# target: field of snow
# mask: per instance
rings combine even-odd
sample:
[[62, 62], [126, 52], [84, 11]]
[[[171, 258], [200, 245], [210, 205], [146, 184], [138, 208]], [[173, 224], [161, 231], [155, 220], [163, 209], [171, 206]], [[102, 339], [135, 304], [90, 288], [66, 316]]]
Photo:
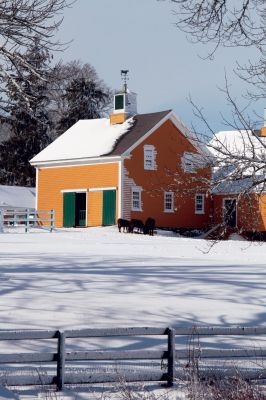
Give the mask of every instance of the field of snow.
[[196, 324], [233, 324], [256, 325], [264, 324], [266, 315], [265, 305], [266, 299], [266, 244], [261, 244], [235, 240], [220, 242], [210, 249], [207, 241], [197, 239], [179, 238], [171, 234], [162, 233], [152, 237], [135, 234], [118, 233], [115, 227], [59, 230], [51, 234], [44, 231], [26, 233], [11, 230], [0, 235], [0, 274], [1, 285], [0, 307], [1, 329], [34, 328], [32, 329], [132, 326], [160, 326]]
[[[223, 325], [234, 324], [254, 326], [266, 324], [266, 280], [266, 244], [253, 243], [235, 240], [220, 242], [211, 248], [209, 242], [198, 239], [180, 238], [171, 233], [161, 232], [152, 237], [135, 234], [119, 233], [115, 227], [101, 227], [84, 229], [60, 229], [53, 233], [40, 230], [26, 234], [21, 230], [11, 230], [0, 234], [0, 307], [1, 329], [42, 329], [147, 326], [165, 327], [169, 326], [215, 324]], [[156, 340], [129, 339], [122, 341], [118, 338], [89, 343], [90, 348], [118, 347], [122, 349], [134, 349], [157, 346]], [[33, 351], [33, 347], [25, 343], [22, 351]], [[14, 347], [4, 350], [1, 343], [1, 352], [14, 351]]]

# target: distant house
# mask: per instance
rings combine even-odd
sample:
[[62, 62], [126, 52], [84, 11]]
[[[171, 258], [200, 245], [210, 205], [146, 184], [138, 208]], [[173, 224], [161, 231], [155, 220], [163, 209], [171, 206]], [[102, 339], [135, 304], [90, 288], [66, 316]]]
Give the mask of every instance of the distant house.
[[[144, 220], [149, 217], [155, 218], [158, 227], [207, 228], [210, 222], [210, 207], [211, 203], [207, 183], [211, 177], [211, 170], [200, 163], [201, 158], [208, 149], [204, 146], [200, 145], [193, 134], [187, 129], [175, 113], [169, 110], [145, 114], [137, 114], [136, 94], [126, 88], [114, 96], [114, 108], [110, 118], [87, 120], [80, 120], [30, 161], [36, 169], [37, 208], [43, 210], [55, 209], [56, 227], [91, 226], [115, 224], [118, 218], [130, 219], [135, 218]], [[194, 158], [199, 161], [197, 169], [193, 163]], [[206, 183], [199, 186], [198, 181]]]
[[[224, 223], [232, 227], [236, 227], [240, 230], [247, 232], [266, 232], [266, 200], [265, 181], [266, 145], [266, 123], [264, 128], [254, 133], [249, 131], [223, 131], [217, 133], [210, 143], [210, 148], [220, 149], [222, 151], [212, 151], [216, 157], [219, 153], [220, 163], [220, 167], [214, 169], [214, 181], [218, 182], [212, 191], [214, 215], [214, 224], [219, 224]], [[261, 185], [253, 187], [254, 181], [259, 181], [263, 181]], [[228, 158], [224, 166], [223, 164], [223, 153]], [[227, 153], [232, 153], [231, 161]], [[249, 160], [253, 160], [252, 164]]]
[[12, 186], [0, 185], [0, 210], [24, 210], [26, 209], [35, 210], [35, 188]]

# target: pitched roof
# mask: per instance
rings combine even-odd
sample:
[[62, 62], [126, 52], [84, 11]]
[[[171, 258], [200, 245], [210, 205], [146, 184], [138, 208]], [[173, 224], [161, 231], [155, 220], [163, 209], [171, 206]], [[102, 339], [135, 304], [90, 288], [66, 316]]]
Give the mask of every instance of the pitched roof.
[[266, 155], [266, 137], [261, 137], [248, 130], [220, 131], [212, 138], [208, 145], [209, 149], [217, 160], [217, 165], [213, 170], [213, 179], [217, 184], [212, 193], [222, 193], [226, 194], [239, 193], [245, 191], [259, 191], [263, 188], [257, 184], [260, 180], [263, 181], [263, 177], [266, 173], [265, 167]]
[[15, 186], [0, 185], [0, 208], [4, 207], [4, 208], [8, 207], [12, 209], [15, 208], [35, 208], [35, 188]]
[[253, 158], [260, 160], [262, 159], [265, 160], [266, 137], [260, 137], [256, 136], [253, 132], [246, 130], [235, 130], [233, 131], [221, 131], [215, 134], [209, 143], [209, 150], [216, 156], [223, 157], [222, 154], [224, 151], [229, 152], [233, 155], [238, 156], [241, 154], [246, 157]]
[[108, 155], [121, 155], [142, 137], [161, 121], [165, 116], [171, 112], [171, 110], [167, 110], [165, 111], [145, 114], [141, 114], [134, 116], [133, 120], [133, 124], [131, 128], [123, 135], [118, 139], [114, 146], [112, 150]]
[[119, 156], [122, 154], [166, 116], [171, 110], [147, 114], [139, 114], [127, 120], [122, 124], [110, 125], [109, 118], [86, 120], [80, 120], [53, 142], [29, 161], [33, 164], [56, 161], [63, 161], [77, 159], [84, 159], [105, 156]]
[[133, 122], [131, 118], [122, 124], [118, 125], [110, 125], [109, 119], [105, 118], [101, 119], [80, 120], [76, 123], [38, 154], [29, 161], [33, 164], [36, 164], [46, 162], [82, 159], [97, 157], [110, 152], [119, 137], [129, 130]]

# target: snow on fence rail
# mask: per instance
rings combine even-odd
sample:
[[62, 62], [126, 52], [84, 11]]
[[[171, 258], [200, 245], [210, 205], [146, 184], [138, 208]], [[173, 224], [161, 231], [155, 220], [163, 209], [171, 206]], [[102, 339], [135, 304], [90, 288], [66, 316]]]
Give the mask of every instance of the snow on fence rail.
[[35, 210], [35, 212], [29, 209], [21, 210], [12, 209], [14, 210], [0, 210], [0, 232], [4, 232], [4, 226], [11, 226], [15, 227], [20, 226], [25, 226], [25, 233], [29, 232], [30, 228], [41, 227], [45, 229], [49, 229], [51, 233], [55, 226], [55, 214], [54, 210], [46, 211]]
[[[0, 378], [0, 384], [8, 386], [43, 385], [56, 385], [58, 390], [63, 390], [65, 384], [81, 384], [117, 382], [121, 377], [115, 370], [115, 363], [112, 372], [95, 372], [85, 368], [73, 371], [66, 364], [70, 362], [81, 361], [98, 361], [103, 360], [107, 361], [130, 360], [155, 360], [160, 361], [167, 360], [166, 371], [142, 370], [126, 371], [126, 366], [121, 378], [127, 382], [148, 381], [159, 381], [166, 382], [170, 387], [176, 379], [188, 379], [188, 372], [177, 364], [182, 360], [190, 362], [191, 358], [191, 349], [176, 349], [176, 336], [237, 336], [245, 336], [266, 335], [266, 327], [204, 327], [182, 328], [146, 328], [85, 329], [81, 330], [53, 331], [44, 330], [0, 331], [0, 341], [7, 340], [32, 340], [55, 339], [57, 343], [57, 352], [33, 353], [0, 354], [0, 364], [17, 364], [56, 363], [56, 375], [52, 375], [49, 369], [38, 370], [37, 374], [31, 374], [23, 364], [22, 370], [17, 371], [7, 370]], [[166, 350], [112, 350], [66, 351], [66, 339], [118, 337], [126, 337], [133, 336], [166, 336]], [[266, 349], [247, 350], [243, 349], [204, 349], [197, 348], [193, 350], [193, 356], [208, 359], [218, 359], [250, 358], [254, 359], [266, 357]], [[236, 367], [225, 366], [213, 369], [203, 368], [199, 369], [199, 375], [205, 378], [210, 376], [236, 376]], [[266, 368], [254, 369], [245, 368], [241, 373], [242, 377], [248, 379], [266, 379]]]

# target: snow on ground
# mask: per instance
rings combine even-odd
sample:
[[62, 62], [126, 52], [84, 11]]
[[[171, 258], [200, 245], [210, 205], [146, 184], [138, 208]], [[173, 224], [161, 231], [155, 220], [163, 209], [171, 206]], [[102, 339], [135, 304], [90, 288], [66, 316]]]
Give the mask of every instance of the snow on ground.
[[[0, 311], [1, 329], [55, 329], [64, 328], [154, 326], [160, 327], [201, 324], [236, 324], [253, 326], [265, 325], [266, 317], [265, 303], [266, 299], [266, 244], [253, 243], [235, 240], [221, 242], [210, 248], [210, 242], [200, 239], [180, 238], [171, 233], [161, 232], [153, 237], [134, 234], [119, 233], [115, 227], [100, 227], [84, 229], [60, 229], [53, 233], [40, 230], [26, 234], [16, 228], [0, 235]], [[137, 349], [155, 347], [163, 344], [155, 338], [129, 338], [125, 340], [118, 338], [93, 340], [88, 346], [92, 349], [101, 348]], [[15, 346], [14, 341], [10, 347], [2, 342], [0, 346], [2, 352], [14, 352]], [[32, 344], [23, 342], [23, 352], [36, 350]], [[83, 345], [82, 341], [71, 344], [76, 350]], [[210, 339], [206, 345], [212, 346]]]
[[41, 231], [26, 234], [12, 230], [0, 235], [0, 255], [1, 281], [0, 314], [2, 329], [33, 328], [70, 328], [122, 326], [161, 326], [195, 324], [232, 324], [259, 325], [265, 323], [266, 275], [266, 244], [262, 244], [238, 241], [226, 241], [218, 243], [209, 251], [209, 242], [202, 240], [163, 235], [151, 237], [135, 234], [118, 233], [116, 227], [60, 230], [52, 233]]

